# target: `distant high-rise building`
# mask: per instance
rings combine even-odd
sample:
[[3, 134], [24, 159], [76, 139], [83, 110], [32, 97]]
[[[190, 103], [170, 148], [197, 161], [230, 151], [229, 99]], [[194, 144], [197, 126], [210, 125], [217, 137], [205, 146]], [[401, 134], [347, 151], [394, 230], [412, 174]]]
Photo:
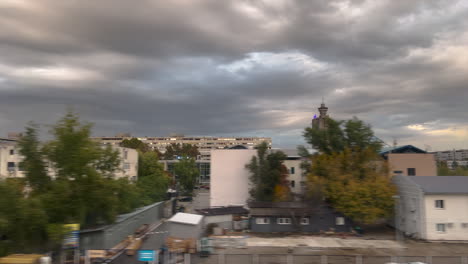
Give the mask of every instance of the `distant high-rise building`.
[[328, 107], [326, 107], [324, 102], [322, 101], [321, 105], [318, 109], [319, 111], [319, 115], [318, 117], [315, 115], [312, 121], [312, 127], [314, 128], [323, 129], [327, 129], [328, 127], [328, 120], [329, 116], [327, 115]]

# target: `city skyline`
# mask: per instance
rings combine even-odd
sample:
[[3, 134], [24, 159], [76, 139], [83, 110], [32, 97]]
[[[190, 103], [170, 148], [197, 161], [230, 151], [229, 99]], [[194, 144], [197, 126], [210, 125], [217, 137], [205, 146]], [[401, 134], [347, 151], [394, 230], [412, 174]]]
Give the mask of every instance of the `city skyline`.
[[[30, 120], [42, 125], [53, 124], [71, 107], [86, 121], [94, 122], [93, 136], [111, 136], [125, 131], [135, 136], [165, 136], [175, 132], [191, 136], [242, 136], [271, 137], [274, 147], [291, 148], [304, 143], [301, 131], [310, 124], [324, 96], [330, 117], [341, 120], [355, 116], [370, 124], [379, 138], [390, 144], [396, 139], [399, 145], [411, 144], [431, 151], [468, 148], [467, 98], [468, 40], [466, 19], [468, 8], [466, 1], [456, 1], [448, 5], [443, 1], [322, 1], [189, 1], [142, 1], [137, 4], [128, 1], [68, 2], [53, 0], [34, 2], [7, 0], [0, 3], [0, 132], [3, 138], [10, 132], [20, 132]], [[49, 129], [43, 125], [43, 133]]]

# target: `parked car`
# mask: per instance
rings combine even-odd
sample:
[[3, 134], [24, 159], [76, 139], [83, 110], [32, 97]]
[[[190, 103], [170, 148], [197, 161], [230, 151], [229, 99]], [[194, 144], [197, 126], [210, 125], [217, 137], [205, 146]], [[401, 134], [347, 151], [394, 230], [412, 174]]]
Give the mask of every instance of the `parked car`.
[[193, 198], [191, 197], [181, 197], [183, 198], [179, 198], [178, 201], [183, 202], [189, 202], [193, 201]]

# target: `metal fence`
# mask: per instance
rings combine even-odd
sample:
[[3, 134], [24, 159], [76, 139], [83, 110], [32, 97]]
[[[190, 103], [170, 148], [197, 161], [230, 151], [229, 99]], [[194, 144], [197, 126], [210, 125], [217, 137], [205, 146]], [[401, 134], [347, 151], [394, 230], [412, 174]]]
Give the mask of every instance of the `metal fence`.
[[376, 264], [399, 263], [418, 262], [430, 264], [468, 264], [468, 256], [382, 256], [343, 255], [319, 255], [273, 254], [212, 254], [207, 257], [202, 257], [193, 253], [190, 257], [190, 263], [197, 264]]

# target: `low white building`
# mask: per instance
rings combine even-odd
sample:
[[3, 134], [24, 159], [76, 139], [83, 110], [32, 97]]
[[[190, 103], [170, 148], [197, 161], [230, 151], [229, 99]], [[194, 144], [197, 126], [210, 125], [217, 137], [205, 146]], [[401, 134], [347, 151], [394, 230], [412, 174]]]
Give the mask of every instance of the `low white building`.
[[186, 239], [193, 238], [197, 239], [201, 237], [204, 231], [203, 226], [203, 216], [195, 214], [183, 213], [179, 212], [167, 221], [168, 225], [168, 229], [170, 236], [177, 238]]
[[397, 185], [398, 192], [395, 217], [396, 216], [395, 226], [398, 229], [408, 236], [431, 241], [445, 240], [452, 241], [468, 240], [468, 177], [464, 176], [434, 176], [418, 177], [396, 176], [391, 180]]
[[[16, 145], [16, 140], [12, 140], [0, 139], [0, 179], [11, 178], [21, 178], [25, 176], [25, 172], [21, 170], [20, 165], [23, 159], [23, 156], [19, 154], [19, 150]], [[134, 149], [119, 147], [113, 147], [118, 151], [121, 162], [118, 170], [114, 174], [114, 178], [122, 178], [126, 177], [130, 180], [136, 180], [138, 173], [138, 152]], [[51, 166], [48, 166], [49, 170], [48, 172], [51, 177], [55, 177], [55, 172]]]

